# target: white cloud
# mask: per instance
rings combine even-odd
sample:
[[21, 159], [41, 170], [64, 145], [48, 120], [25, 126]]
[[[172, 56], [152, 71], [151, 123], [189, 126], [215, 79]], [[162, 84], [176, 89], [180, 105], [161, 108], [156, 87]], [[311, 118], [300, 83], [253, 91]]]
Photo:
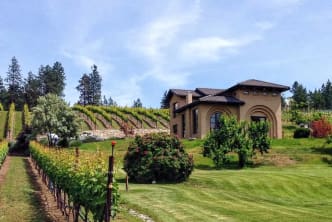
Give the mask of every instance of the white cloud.
[[179, 42], [178, 41], [180, 34], [186, 27], [196, 23], [200, 16], [200, 1], [195, 1], [194, 5], [191, 7], [187, 5], [179, 11], [178, 9], [179, 5], [175, 4], [170, 4], [169, 6], [162, 15], [158, 17], [153, 21], [147, 24], [141, 29], [135, 30], [133, 35], [136, 40], [130, 39], [129, 49], [136, 53], [139, 55], [143, 55], [145, 59], [147, 59], [149, 63], [149, 68], [141, 76], [141, 80], [150, 77], [158, 80], [170, 87], [176, 85], [185, 85], [189, 76], [189, 73], [181, 73], [178, 71], [173, 71], [172, 66], [177, 63], [171, 64], [175, 56], [173, 50], [178, 47]]
[[189, 42], [184, 44], [180, 49], [180, 53], [183, 60], [195, 61], [198, 60], [203, 61], [201, 60], [208, 61], [216, 61], [220, 59], [222, 55], [236, 52], [239, 48], [247, 45], [253, 42], [261, 39], [262, 37], [258, 35], [254, 36], [243, 37], [238, 39], [227, 39], [219, 37], [207, 37], [194, 39]]

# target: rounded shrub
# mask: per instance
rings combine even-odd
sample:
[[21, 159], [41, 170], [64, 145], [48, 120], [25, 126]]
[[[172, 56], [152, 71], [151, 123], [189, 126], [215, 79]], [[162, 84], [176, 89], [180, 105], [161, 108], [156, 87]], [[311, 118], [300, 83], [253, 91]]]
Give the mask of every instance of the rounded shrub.
[[297, 128], [294, 132], [294, 133], [293, 137], [296, 138], [308, 138], [310, 135], [310, 129], [306, 128]]
[[152, 134], [148, 134], [143, 136], [136, 136], [135, 140], [129, 145], [128, 150], [124, 158], [124, 169], [127, 173], [130, 180], [141, 183], [162, 182], [178, 182], [185, 181], [191, 173], [193, 169], [193, 157], [187, 154], [178, 138], [171, 136], [166, 133], [156, 133]]

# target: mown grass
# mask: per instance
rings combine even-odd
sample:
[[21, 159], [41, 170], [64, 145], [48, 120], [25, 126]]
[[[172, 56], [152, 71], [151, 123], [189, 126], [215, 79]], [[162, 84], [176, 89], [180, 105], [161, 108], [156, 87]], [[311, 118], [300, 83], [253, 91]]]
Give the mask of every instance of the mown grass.
[[5, 179], [0, 187], [0, 221], [13, 222], [21, 221], [32, 222], [41, 222], [50, 221], [46, 216], [40, 206], [40, 201], [36, 195], [36, 191], [34, 185], [33, 187], [32, 182], [27, 173], [27, 160], [21, 157], [11, 157], [9, 168]]
[[2, 139], [6, 137], [6, 136], [5, 133], [6, 135], [5, 129], [6, 129], [7, 113], [9, 112], [5, 111], [0, 111], [0, 139]]
[[[272, 149], [268, 154], [254, 158], [252, 165], [244, 169], [227, 169], [215, 170], [211, 160], [201, 155], [203, 140], [183, 141], [186, 150], [194, 155], [195, 169], [187, 182], [179, 184], [129, 184], [129, 192], [124, 191], [125, 184], [120, 183], [123, 205], [137, 210], [150, 216], [156, 221], [166, 222], [173, 221], [332, 221], [332, 145], [327, 145], [324, 139], [284, 139], [272, 141]], [[115, 150], [118, 173], [117, 178], [124, 182], [124, 173], [121, 169], [122, 161], [130, 140], [118, 140]], [[110, 140], [98, 143], [82, 144], [81, 150], [94, 150], [98, 149], [110, 152]]]

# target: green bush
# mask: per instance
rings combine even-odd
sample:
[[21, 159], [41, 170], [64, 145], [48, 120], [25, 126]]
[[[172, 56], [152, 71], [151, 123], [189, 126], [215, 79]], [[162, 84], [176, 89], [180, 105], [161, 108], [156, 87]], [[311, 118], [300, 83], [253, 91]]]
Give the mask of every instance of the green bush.
[[294, 132], [293, 138], [308, 138], [310, 135], [310, 129], [306, 128], [297, 128]]
[[178, 182], [185, 181], [191, 173], [193, 169], [193, 157], [187, 154], [178, 138], [171, 136], [166, 133], [156, 133], [143, 136], [136, 136], [135, 140], [129, 145], [128, 150], [124, 158], [124, 169], [127, 173], [131, 181], [142, 183], [150, 183], [154, 181], [159, 182]]
[[83, 144], [83, 142], [79, 140], [71, 140], [69, 143], [69, 147], [78, 147]]

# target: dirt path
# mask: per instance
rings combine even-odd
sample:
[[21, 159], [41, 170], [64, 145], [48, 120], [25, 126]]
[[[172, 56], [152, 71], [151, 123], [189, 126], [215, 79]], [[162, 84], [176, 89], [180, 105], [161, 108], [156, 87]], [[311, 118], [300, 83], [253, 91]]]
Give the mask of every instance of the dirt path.
[[58, 222], [62, 222], [66, 221], [59, 210], [57, 209], [52, 195], [48, 192], [46, 187], [42, 182], [34, 168], [32, 168], [29, 158], [16, 156], [8, 156], [0, 171], [0, 221], [13, 222], [19, 221], [50, 222], [54, 221]]

